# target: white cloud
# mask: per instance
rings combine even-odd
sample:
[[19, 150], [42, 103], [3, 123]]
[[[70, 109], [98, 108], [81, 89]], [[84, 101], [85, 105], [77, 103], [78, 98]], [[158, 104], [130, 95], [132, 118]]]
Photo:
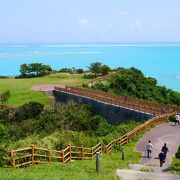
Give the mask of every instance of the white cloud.
[[78, 20], [78, 24], [84, 26], [89, 26], [90, 24], [88, 19], [83, 17], [84, 18], [79, 18]]
[[122, 11], [118, 11], [117, 10], [116, 15], [121, 16], [127, 16], [131, 13], [128, 11], [124, 10]]
[[138, 20], [134, 20], [136, 21], [132, 23], [131, 26], [132, 29], [140, 29], [142, 27], [142, 23], [141, 20], [137, 19]]

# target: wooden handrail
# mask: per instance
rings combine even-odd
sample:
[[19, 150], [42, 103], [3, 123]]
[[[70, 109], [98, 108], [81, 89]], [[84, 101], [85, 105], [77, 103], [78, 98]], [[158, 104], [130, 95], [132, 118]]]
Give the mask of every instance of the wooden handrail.
[[65, 86], [65, 88], [55, 87], [55, 90], [73, 94], [80, 96], [85, 96], [86, 98], [90, 98], [107, 103], [120, 106], [129, 108], [133, 108], [135, 110], [139, 110], [143, 111], [147, 113], [154, 114], [158, 115], [164, 113], [164, 111], [167, 113], [173, 111], [180, 110], [180, 107], [170, 105], [160, 104], [159, 103], [142, 100], [132, 99], [133, 98], [128, 98], [128, 101], [125, 102], [125, 98], [113, 94], [100, 91], [96, 91], [88, 89], [81, 88], [77, 87]]

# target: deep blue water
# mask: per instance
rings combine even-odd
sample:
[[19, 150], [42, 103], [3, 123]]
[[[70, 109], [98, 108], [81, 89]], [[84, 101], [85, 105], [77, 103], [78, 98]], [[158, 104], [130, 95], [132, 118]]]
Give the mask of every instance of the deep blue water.
[[80, 45], [54, 44], [44, 44], [37, 44], [0, 44], [0, 75], [6, 75], [11, 76], [19, 74], [19, 68], [21, 64], [26, 63], [38, 62], [50, 65], [54, 69], [58, 70], [65, 67], [71, 67], [87, 69], [88, 65], [94, 62], [99, 61], [112, 67], [112, 68], [119, 67], [135, 67], [139, 69], [147, 76], [151, 76], [157, 79], [159, 85], [163, 85], [169, 88], [176, 90], [180, 92], [180, 43], [129, 43], [125, 44], [121, 43], [117, 44], [84, 44]]

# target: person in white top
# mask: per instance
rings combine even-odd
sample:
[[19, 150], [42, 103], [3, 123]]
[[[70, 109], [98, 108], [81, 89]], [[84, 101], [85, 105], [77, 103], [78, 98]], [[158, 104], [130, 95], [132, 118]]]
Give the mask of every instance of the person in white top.
[[151, 157], [153, 146], [150, 140], [149, 141], [146, 147], [147, 152], [147, 156], [149, 160]]
[[178, 120], [178, 126], [180, 123], [180, 113], [177, 115], [179, 115]]
[[175, 118], [175, 125], [178, 124], [180, 124], [180, 116], [177, 112]]

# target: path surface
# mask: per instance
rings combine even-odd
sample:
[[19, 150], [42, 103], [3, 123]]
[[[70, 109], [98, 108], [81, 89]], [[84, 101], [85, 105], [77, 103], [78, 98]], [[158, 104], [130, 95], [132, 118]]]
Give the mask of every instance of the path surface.
[[[141, 165], [139, 164], [129, 165], [129, 169], [118, 169], [117, 171], [117, 175], [123, 180], [154, 180], [176, 180], [180, 179], [180, 177], [179, 176], [168, 172], [168, 167], [169, 167], [171, 163], [171, 159], [177, 151], [178, 147], [180, 144], [180, 126], [174, 126], [174, 123], [164, 123], [159, 125], [154, 128], [149, 132], [147, 132], [144, 136], [137, 144], [135, 150], [139, 152], [142, 152]], [[157, 159], [159, 153], [162, 147], [165, 142], [166, 142], [168, 149], [169, 147], [169, 153], [167, 154], [167, 158], [162, 168], [159, 167], [159, 159]], [[147, 143], [150, 139], [151, 140], [154, 147], [153, 149], [152, 158], [150, 159], [147, 158], [146, 147]], [[150, 172], [145, 172], [147, 170]]]
[[[174, 126], [174, 123], [170, 122], [171, 123], [166, 123], [159, 125], [151, 130], [151, 131], [146, 133], [144, 137], [138, 142], [136, 147], [135, 150], [143, 153], [142, 157], [141, 162], [143, 165], [154, 165], [159, 166], [159, 159], [157, 159], [162, 147], [164, 143], [166, 143], [169, 150], [169, 153], [167, 154], [167, 158], [165, 163], [164, 164], [165, 167], [168, 167], [171, 163], [171, 159], [177, 151], [178, 147], [180, 144], [180, 126]], [[152, 158], [150, 159], [147, 158], [146, 147], [147, 143], [150, 139], [152, 141], [153, 147]]]
[[[133, 165], [128, 166], [131, 168], [129, 169], [121, 169], [117, 170], [117, 174], [120, 178], [121, 176], [121, 180], [179, 180], [179, 179], [178, 175], [167, 172], [166, 173], [166, 169], [157, 167], [150, 166], [146, 166], [133, 164]], [[148, 170], [150, 172], [145, 172]]]
[[38, 91], [42, 91], [47, 92], [45, 91], [50, 91], [54, 90], [55, 85], [57, 87], [59, 87], [64, 88], [65, 86], [64, 85], [50, 84], [44, 84], [42, 85], [33, 86], [32, 89], [33, 90]]

